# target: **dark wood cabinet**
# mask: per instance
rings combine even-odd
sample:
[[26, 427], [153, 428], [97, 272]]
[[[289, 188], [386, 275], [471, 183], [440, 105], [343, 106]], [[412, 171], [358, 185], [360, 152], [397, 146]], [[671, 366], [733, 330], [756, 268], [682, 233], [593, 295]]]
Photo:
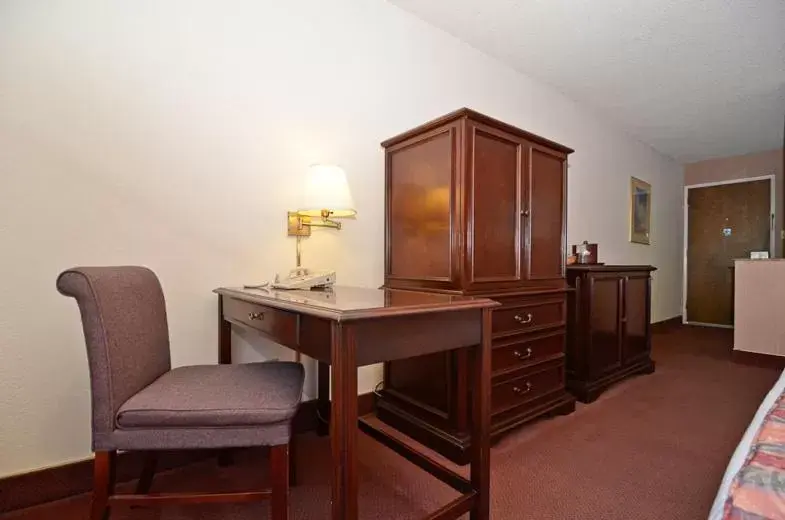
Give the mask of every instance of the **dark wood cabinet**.
[[[513, 427], [549, 413], [566, 413], [574, 410], [574, 398], [566, 392], [565, 361], [567, 303], [564, 259], [565, 255], [566, 161], [571, 149], [465, 108], [383, 142], [386, 158], [386, 242], [385, 287], [487, 296], [503, 303], [492, 315], [493, 338], [492, 433], [496, 438]], [[378, 403], [379, 418], [459, 463], [468, 461], [472, 360], [463, 352], [450, 352], [384, 364], [384, 389]]]
[[569, 305], [567, 356], [567, 387], [580, 401], [590, 402], [596, 399], [601, 392], [614, 383], [633, 374], [654, 372], [654, 363], [650, 356], [651, 345], [650, 326], [650, 273], [656, 269], [650, 266], [635, 266], [587, 265], [567, 267], [567, 280], [574, 290], [568, 297]]

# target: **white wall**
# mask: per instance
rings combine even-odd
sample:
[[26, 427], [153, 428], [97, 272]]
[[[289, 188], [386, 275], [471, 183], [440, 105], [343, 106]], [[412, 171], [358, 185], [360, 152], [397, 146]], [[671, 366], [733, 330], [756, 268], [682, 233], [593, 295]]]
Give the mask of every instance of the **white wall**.
[[[260, 281], [294, 264], [294, 242], [285, 236], [285, 211], [295, 206], [299, 175], [314, 161], [339, 163], [346, 169], [359, 213], [356, 221], [346, 221], [343, 232], [317, 230], [304, 246], [305, 265], [337, 268], [342, 283], [372, 286], [382, 283], [383, 267], [383, 139], [459, 107], [468, 106], [575, 148], [569, 172], [569, 242], [599, 241], [602, 261], [651, 263], [660, 268], [654, 282], [654, 320], [675, 316], [680, 311], [681, 167], [579, 105], [380, 0], [216, 1], [139, 1], [131, 2], [7, 0], [0, 5], [0, 264], [4, 284], [0, 312], [0, 476], [86, 457], [89, 453], [89, 399], [87, 367], [76, 304], [55, 292], [55, 275], [75, 264], [146, 264], [159, 273], [168, 299], [174, 364], [209, 363], [216, 361], [216, 286]], [[649, 247], [627, 243], [628, 179], [631, 174], [653, 183], [653, 245]], [[238, 350], [241, 360], [287, 355], [248, 337], [254, 344]], [[368, 391], [381, 377], [374, 366], [360, 374], [361, 391]]]

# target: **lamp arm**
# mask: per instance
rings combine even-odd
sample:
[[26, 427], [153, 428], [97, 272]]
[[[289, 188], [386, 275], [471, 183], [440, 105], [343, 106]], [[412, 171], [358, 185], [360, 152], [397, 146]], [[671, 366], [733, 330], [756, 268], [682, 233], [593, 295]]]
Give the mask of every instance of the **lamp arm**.
[[331, 219], [327, 218], [323, 218], [320, 220], [312, 220], [307, 225], [315, 227], [321, 227], [332, 228], [340, 230], [341, 228], [341, 223]]

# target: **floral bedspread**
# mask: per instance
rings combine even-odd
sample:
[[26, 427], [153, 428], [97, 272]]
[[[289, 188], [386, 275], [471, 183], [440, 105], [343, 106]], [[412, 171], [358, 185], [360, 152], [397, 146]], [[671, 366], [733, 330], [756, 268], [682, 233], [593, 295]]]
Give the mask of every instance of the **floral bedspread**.
[[723, 520], [785, 520], [785, 393], [778, 399], [763, 421], [744, 464], [733, 480], [728, 498], [725, 503]]

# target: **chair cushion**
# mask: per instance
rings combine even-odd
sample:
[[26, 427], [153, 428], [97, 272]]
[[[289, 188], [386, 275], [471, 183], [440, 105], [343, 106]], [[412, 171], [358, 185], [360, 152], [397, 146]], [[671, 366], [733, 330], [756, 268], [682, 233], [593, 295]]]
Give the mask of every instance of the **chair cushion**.
[[304, 371], [301, 364], [290, 362], [266, 362], [262, 363], [218, 365], [204, 365], [180, 367], [166, 373], [124, 403], [117, 413], [117, 423], [120, 428], [179, 427], [229, 427], [263, 425], [290, 420], [294, 415], [300, 402], [304, 379]]

